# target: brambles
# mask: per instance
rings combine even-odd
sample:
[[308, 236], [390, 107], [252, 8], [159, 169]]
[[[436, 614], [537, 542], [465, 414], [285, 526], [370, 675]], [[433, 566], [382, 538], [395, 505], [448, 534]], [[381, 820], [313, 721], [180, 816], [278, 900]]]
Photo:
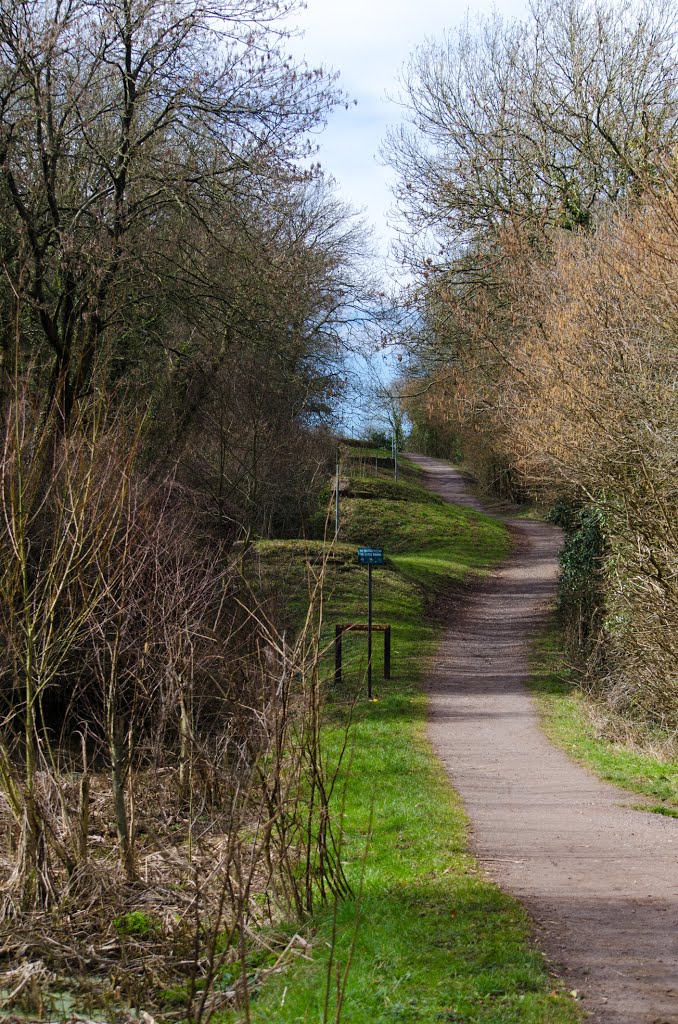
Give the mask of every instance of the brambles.
[[[138, 433], [99, 400], [81, 404], [65, 435], [36, 413], [28, 380], [10, 404], [0, 471], [3, 522], [0, 627], [4, 654], [0, 676], [3, 717], [0, 807], [6, 842], [0, 854], [6, 957], [22, 957], [56, 985], [95, 974], [105, 980], [117, 974], [120, 999], [148, 1001], [159, 984], [185, 979], [192, 1019], [207, 1019], [223, 964], [245, 956], [250, 930], [287, 912], [304, 919], [317, 904], [349, 893], [338, 851], [340, 828], [328, 804], [342, 757], [331, 763], [320, 753], [323, 696], [319, 676], [323, 562], [316, 568], [305, 625], [290, 642], [254, 595], [228, 549], [201, 540], [182, 495], [171, 482], [155, 485], [142, 475]], [[246, 971], [229, 999], [247, 1006]]]

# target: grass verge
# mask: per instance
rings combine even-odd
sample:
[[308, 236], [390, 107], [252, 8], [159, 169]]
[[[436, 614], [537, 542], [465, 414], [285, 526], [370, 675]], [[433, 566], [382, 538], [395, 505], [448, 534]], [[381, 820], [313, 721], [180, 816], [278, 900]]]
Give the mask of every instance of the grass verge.
[[[610, 712], [597, 706], [577, 685], [563, 655], [556, 626], [552, 624], [539, 641], [534, 650], [530, 684], [541, 718], [544, 730], [550, 739], [576, 760], [591, 769], [603, 779], [623, 788], [650, 798], [648, 802], [631, 805], [639, 809], [678, 818], [678, 761], [651, 750], [652, 738], [646, 736], [641, 749], [628, 734], [628, 724], [621, 720], [615, 722]], [[662, 737], [656, 737], [656, 747], [661, 750]]]
[[[342, 510], [342, 541], [330, 562], [327, 598], [328, 639], [335, 621], [357, 621], [366, 614], [366, 571], [355, 564], [355, 545], [383, 544], [388, 556], [387, 566], [374, 572], [375, 621], [390, 622], [393, 629], [393, 681], [382, 682], [379, 644], [375, 648], [375, 702], [356, 704], [350, 764], [344, 776], [344, 861], [359, 899], [319, 913], [309, 926], [313, 955], [265, 984], [250, 1011], [252, 1022], [346, 1022], [350, 1024], [464, 1022], [483, 1024], [570, 1024], [580, 1018], [575, 1003], [550, 977], [543, 960], [529, 941], [529, 921], [520, 906], [485, 878], [468, 852], [468, 822], [425, 737], [426, 701], [420, 685], [427, 658], [433, 653], [440, 632], [428, 611], [431, 597], [451, 583], [488, 570], [508, 549], [508, 534], [501, 524], [470, 510], [447, 505], [415, 484], [416, 475], [406, 473], [398, 486], [379, 478], [353, 480]], [[334, 757], [342, 741], [346, 699], [363, 685], [365, 636], [353, 635], [345, 640], [346, 681], [330, 700], [332, 719], [325, 736], [327, 758]], [[291, 588], [298, 612], [303, 596], [298, 547], [270, 543], [259, 547], [260, 579], [272, 589]], [[219, 1016], [223, 1024], [239, 1019], [230, 1011]], [[350, 961], [345, 988], [340, 982]]]

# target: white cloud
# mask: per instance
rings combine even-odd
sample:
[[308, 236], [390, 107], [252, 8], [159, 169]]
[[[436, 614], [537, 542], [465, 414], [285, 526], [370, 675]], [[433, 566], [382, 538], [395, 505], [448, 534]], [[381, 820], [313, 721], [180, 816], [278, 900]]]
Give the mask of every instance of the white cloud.
[[[365, 208], [367, 219], [373, 223], [385, 249], [390, 233], [386, 223], [386, 214], [392, 202], [389, 186], [390, 171], [378, 164], [376, 156], [387, 129], [399, 120], [399, 108], [385, 97], [397, 91], [397, 75], [413, 49], [427, 38], [440, 37], [445, 29], [459, 23], [466, 16], [466, 7], [441, 0], [307, 0], [307, 7], [295, 20], [295, 27], [304, 30], [303, 38], [290, 40], [290, 50], [298, 57], [304, 57], [311, 66], [321, 66], [341, 72], [340, 83], [351, 99], [357, 99], [358, 105], [334, 112], [327, 129], [320, 139], [320, 159], [326, 169], [337, 179], [343, 196], [354, 208]], [[527, 0], [476, 0], [472, 11], [488, 13], [495, 9], [503, 15], [520, 17], [525, 13]]]

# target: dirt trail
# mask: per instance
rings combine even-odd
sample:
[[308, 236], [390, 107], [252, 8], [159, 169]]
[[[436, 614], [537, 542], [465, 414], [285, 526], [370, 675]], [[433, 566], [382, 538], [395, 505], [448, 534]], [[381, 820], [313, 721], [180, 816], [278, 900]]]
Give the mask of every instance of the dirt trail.
[[[542, 621], [555, 592], [560, 532], [544, 523], [508, 519], [517, 540], [515, 552], [503, 568], [469, 598], [446, 630], [430, 680], [430, 737], [466, 807], [473, 825], [475, 849], [490, 876], [524, 903], [536, 923], [538, 942], [570, 989], [577, 989], [593, 1021], [609, 1024], [678, 1024], [678, 820], [625, 807], [639, 798], [597, 780], [550, 743], [541, 732], [530, 697], [524, 687], [530, 638]], [[426, 469], [426, 485], [446, 499], [481, 509], [480, 503], [466, 494], [461, 476], [445, 464], [422, 456], [412, 458]]]

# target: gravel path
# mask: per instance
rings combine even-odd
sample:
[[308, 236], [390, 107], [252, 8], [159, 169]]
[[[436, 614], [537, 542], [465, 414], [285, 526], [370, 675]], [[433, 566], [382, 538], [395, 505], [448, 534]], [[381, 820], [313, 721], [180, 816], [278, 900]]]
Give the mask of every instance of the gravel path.
[[[465, 805], [473, 826], [475, 850], [489, 875], [523, 902], [535, 920], [537, 941], [569, 988], [578, 990], [592, 1021], [608, 1024], [678, 1024], [678, 820], [628, 808], [638, 797], [601, 782], [573, 762], [543, 736], [530, 698], [524, 686], [530, 638], [543, 619], [555, 592], [560, 532], [545, 524], [522, 520], [507, 520], [517, 539], [514, 553], [500, 571], [465, 601], [446, 630], [430, 680], [430, 737]], [[446, 464], [421, 456], [408, 456], [425, 468], [427, 486], [447, 499], [483, 509], [479, 502], [466, 494], [462, 477]]]

